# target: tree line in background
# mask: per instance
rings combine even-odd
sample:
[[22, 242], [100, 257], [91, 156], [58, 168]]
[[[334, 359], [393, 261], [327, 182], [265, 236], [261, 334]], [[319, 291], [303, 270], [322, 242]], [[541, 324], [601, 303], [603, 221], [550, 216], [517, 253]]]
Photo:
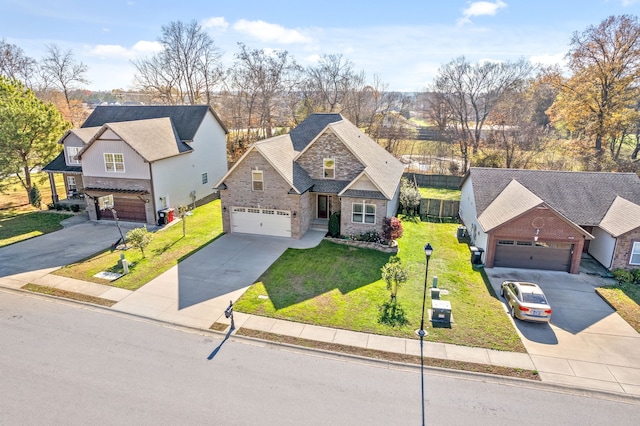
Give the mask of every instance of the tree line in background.
[[[223, 67], [221, 50], [197, 22], [174, 22], [162, 27], [158, 40], [163, 47], [162, 51], [149, 57], [134, 60], [136, 93], [113, 90], [112, 95], [118, 99], [134, 95], [146, 103], [161, 104], [211, 104], [229, 129], [229, 158], [234, 162], [254, 141], [286, 132], [313, 112], [341, 113], [395, 155], [412, 154], [425, 158], [455, 155], [459, 160], [450, 163], [447, 168], [450, 173], [462, 173], [472, 166], [562, 169], [576, 169], [575, 159], [579, 159], [581, 170], [638, 171], [637, 158], [640, 148], [640, 23], [635, 15], [610, 16], [596, 26], [574, 33], [566, 57], [567, 67], [539, 67], [523, 59], [515, 61], [470, 63], [465, 57], [458, 57], [440, 67], [433, 81], [418, 93], [393, 92], [376, 74], [370, 79], [364, 70], [357, 70], [349, 59], [339, 54], [325, 54], [313, 65], [302, 68], [287, 51], [271, 51], [250, 48], [240, 42], [231, 67]], [[86, 83], [87, 66], [75, 59], [72, 50], [65, 51], [54, 45], [47, 46], [45, 56], [40, 61], [27, 57], [21, 49], [2, 40], [0, 44], [0, 75], [5, 76], [4, 85], [17, 80], [43, 102], [53, 104], [72, 125], [79, 127], [88, 112], [82, 102], [90, 97], [90, 92], [80, 90]], [[415, 144], [416, 120], [435, 131], [437, 143]], [[12, 143], [2, 139], [0, 147]]]

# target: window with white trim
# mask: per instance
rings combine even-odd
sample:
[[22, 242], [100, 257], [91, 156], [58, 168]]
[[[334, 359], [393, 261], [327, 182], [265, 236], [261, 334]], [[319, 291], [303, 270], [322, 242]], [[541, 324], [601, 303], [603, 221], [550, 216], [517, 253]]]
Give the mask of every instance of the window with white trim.
[[335, 159], [333, 158], [324, 158], [323, 161], [323, 175], [325, 179], [335, 179]]
[[207, 184], [208, 182], [208, 174], [209, 173], [205, 172], [203, 173], [202, 174], [202, 184]]
[[68, 190], [71, 191], [75, 191], [77, 188], [76, 184], [76, 180], [75, 176], [67, 176], [67, 182]]
[[255, 191], [263, 191], [264, 187], [263, 176], [263, 171], [259, 170], [252, 170], [252, 190]]
[[125, 173], [124, 161], [124, 157], [122, 153], [104, 153], [105, 170], [108, 172]]
[[81, 149], [81, 147], [78, 147], [70, 146], [66, 148], [67, 150], [68, 163], [66, 164], [73, 165], [80, 165], [81, 163], [77, 156]]
[[640, 242], [634, 242], [629, 263], [629, 264], [634, 265], [640, 265]]
[[352, 223], [358, 223], [375, 224], [376, 206], [372, 204], [360, 203], [352, 203]]

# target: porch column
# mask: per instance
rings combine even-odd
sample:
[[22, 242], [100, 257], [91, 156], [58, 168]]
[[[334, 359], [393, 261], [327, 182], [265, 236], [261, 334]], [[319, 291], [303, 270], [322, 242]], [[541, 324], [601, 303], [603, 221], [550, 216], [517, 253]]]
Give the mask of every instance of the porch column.
[[53, 173], [48, 173], [50, 186], [51, 188], [52, 200], [53, 204], [56, 204], [59, 200], [56, 189], [54, 175]]

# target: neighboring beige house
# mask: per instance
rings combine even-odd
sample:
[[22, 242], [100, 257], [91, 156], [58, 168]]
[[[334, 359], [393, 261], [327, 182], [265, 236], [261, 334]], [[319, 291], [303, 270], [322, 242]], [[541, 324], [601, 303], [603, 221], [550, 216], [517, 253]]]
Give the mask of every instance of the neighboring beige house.
[[327, 230], [328, 218], [335, 212], [341, 212], [341, 235], [354, 235], [372, 231], [381, 232], [384, 217], [395, 216], [398, 205], [400, 180], [403, 172], [403, 164], [339, 114], [312, 114], [289, 133], [254, 143], [232, 168], [217, 183], [222, 203], [224, 231], [228, 233], [246, 233], [288, 237], [299, 239], [312, 227]]
[[461, 184], [460, 217], [467, 229], [473, 245], [484, 250], [483, 259], [486, 267], [509, 267], [565, 271], [578, 274], [582, 254], [589, 254], [609, 270], [620, 268], [631, 269], [640, 267], [640, 178], [634, 173], [574, 172], [483, 168], [470, 168]]
[[[83, 195], [90, 220], [114, 219], [113, 213], [104, 207], [112, 203], [119, 219], [154, 224], [158, 222], [162, 210], [218, 197], [211, 185], [222, 177], [227, 170], [226, 147], [226, 129], [214, 111], [207, 105], [190, 106], [98, 106], [87, 119], [82, 128], [69, 131], [59, 141], [65, 147], [59, 156], [43, 169], [51, 175], [62, 172], [69, 197], [76, 193]], [[59, 197], [54, 191], [54, 201]]]

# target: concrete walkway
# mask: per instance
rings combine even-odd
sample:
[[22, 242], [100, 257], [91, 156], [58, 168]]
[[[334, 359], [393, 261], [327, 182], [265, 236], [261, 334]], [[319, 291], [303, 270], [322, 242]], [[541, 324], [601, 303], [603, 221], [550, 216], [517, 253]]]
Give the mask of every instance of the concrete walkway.
[[[234, 301], [288, 248], [308, 249], [320, 243], [325, 233], [310, 230], [301, 240], [237, 234], [225, 235], [135, 291], [131, 291], [62, 277], [50, 273], [57, 268], [48, 268], [0, 277], [0, 287], [19, 289], [28, 282], [94, 296], [118, 302], [110, 309], [170, 323], [207, 330], [214, 322], [229, 324], [223, 313], [230, 300]], [[611, 369], [602, 364], [583, 362], [579, 364], [558, 358], [552, 354], [531, 356], [525, 353], [514, 353], [440, 343], [424, 342], [424, 356], [428, 357], [540, 371], [546, 372], [540, 376], [543, 382], [565, 386], [640, 396], [640, 365], [619, 365], [616, 374], [609, 374]], [[420, 341], [416, 338], [398, 338], [323, 327], [239, 313], [234, 314], [236, 329], [243, 328], [318, 341], [410, 355], [420, 356]], [[212, 276], [218, 280], [212, 285]], [[603, 368], [607, 369], [607, 374], [603, 374]]]

